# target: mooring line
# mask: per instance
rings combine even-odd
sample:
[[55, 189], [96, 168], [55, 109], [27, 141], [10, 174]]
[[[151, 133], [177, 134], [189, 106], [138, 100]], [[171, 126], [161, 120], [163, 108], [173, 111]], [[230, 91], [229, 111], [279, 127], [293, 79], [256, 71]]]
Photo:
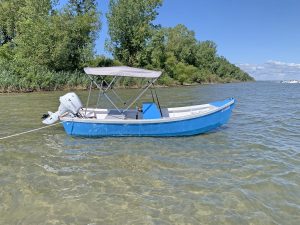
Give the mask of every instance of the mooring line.
[[3, 137], [0, 138], [0, 140], [8, 139], [9, 138], [22, 135], [25, 134], [30, 133], [41, 130], [47, 128], [54, 126], [55, 126], [62, 123], [63, 122], [59, 122], [57, 123], [45, 126], [38, 128], [23, 132], [7, 136]]

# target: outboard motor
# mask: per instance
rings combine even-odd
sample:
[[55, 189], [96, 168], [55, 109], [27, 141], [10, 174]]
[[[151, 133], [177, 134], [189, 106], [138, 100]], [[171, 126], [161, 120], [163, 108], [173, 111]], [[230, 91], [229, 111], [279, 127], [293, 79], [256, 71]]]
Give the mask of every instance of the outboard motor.
[[60, 104], [60, 105], [57, 112], [53, 113], [52, 112], [48, 112], [48, 114], [43, 115], [42, 119], [44, 119], [42, 122], [45, 124], [49, 125], [54, 123], [58, 121], [60, 116], [61, 116], [66, 113], [69, 113], [75, 116], [79, 113], [79, 110], [83, 107], [81, 102], [78, 96], [73, 92], [72, 92], [64, 95], [59, 98]]

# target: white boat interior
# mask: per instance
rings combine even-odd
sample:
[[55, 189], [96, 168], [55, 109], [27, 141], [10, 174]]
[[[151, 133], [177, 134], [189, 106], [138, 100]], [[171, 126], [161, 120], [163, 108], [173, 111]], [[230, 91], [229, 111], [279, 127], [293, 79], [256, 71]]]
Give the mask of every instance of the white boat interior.
[[[79, 111], [83, 118], [87, 119], [96, 120], [140, 120], [144, 119], [143, 116], [143, 112], [140, 111], [135, 109], [131, 109], [122, 113], [115, 109], [109, 109], [87, 108], [83, 108]], [[167, 108], [162, 108], [161, 112], [162, 114], [162, 118], [166, 118], [167, 119], [184, 117], [196, 115], [204, 115], [208, 113], [217, 109], [218, 109], [218, 107], [208, 104], [204, 104], [202, 105], [198, 105], [185, 107]]]

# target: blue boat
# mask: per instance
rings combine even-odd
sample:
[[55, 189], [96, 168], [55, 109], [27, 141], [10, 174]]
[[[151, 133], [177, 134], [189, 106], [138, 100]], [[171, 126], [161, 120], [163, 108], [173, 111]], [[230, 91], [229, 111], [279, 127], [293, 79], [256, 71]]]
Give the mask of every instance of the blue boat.
[[[125, 136], [150, 136], [157, 137], [186, 136], [195, 135], [209, 132], [227, 123], [230, 118], [232, 110], [235, 104], [235, 99], [231, 98], [206, 104], [183, 107], [169, 108], [161, 108], [158, 98], [155, 91], [153, 96], [152, 88], [155, 82], [162, 73], [159, 71], [153, 71], [128, 67], [104, 67], [100, 68], [84, 68], [91, 80], [91, 87], [94, 83], [100, 90], [98, 102], [102, 95], [105, 96], [114, 108], [110, 109], [105, 109], [98, 107], [98, 103], [96, 107], [88, 107], [89, 97], [87, 102], [87, 106], [84, 109], [80, 100], [75, 93], [69, 93], [61, 97], [59, 109], [56, 113], [49, 112], [43, 123], [50, 124], [60, 120], [62, 123], [67, 134], [72, 136], [85, 137]], [[135, 98], [125, 101], [110, 87], [120, 78], [120, 77], [137, 77], [150, 79]], [[141, 107], [131, 108], [149, 88], [152, 93], [153, 101], [149, 102], [144, 102]], [[121, 103], [128, 107], [120, 109], [114, 101], [108, 95], [108, 90], [119, 98]], [[104, 76], [114, 76], [109, 83], [105, 81]], [[92, 76], [100, 76], [100, 85]]]

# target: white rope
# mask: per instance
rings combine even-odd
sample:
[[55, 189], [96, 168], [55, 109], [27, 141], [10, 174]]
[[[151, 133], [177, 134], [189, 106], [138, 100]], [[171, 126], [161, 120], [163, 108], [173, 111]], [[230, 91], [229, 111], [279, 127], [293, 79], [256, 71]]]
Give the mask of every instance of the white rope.
[[54, 124], [53, 124], [38, 128], [23, 132], [7, 136], [3, 137], [0, 138], [0, 140], [2, 140], [17, 136], [18, 136], [29, 133], [41, 130], [47, 128], [57, 125], [62, 123], [63, 122], [59, 122]]

